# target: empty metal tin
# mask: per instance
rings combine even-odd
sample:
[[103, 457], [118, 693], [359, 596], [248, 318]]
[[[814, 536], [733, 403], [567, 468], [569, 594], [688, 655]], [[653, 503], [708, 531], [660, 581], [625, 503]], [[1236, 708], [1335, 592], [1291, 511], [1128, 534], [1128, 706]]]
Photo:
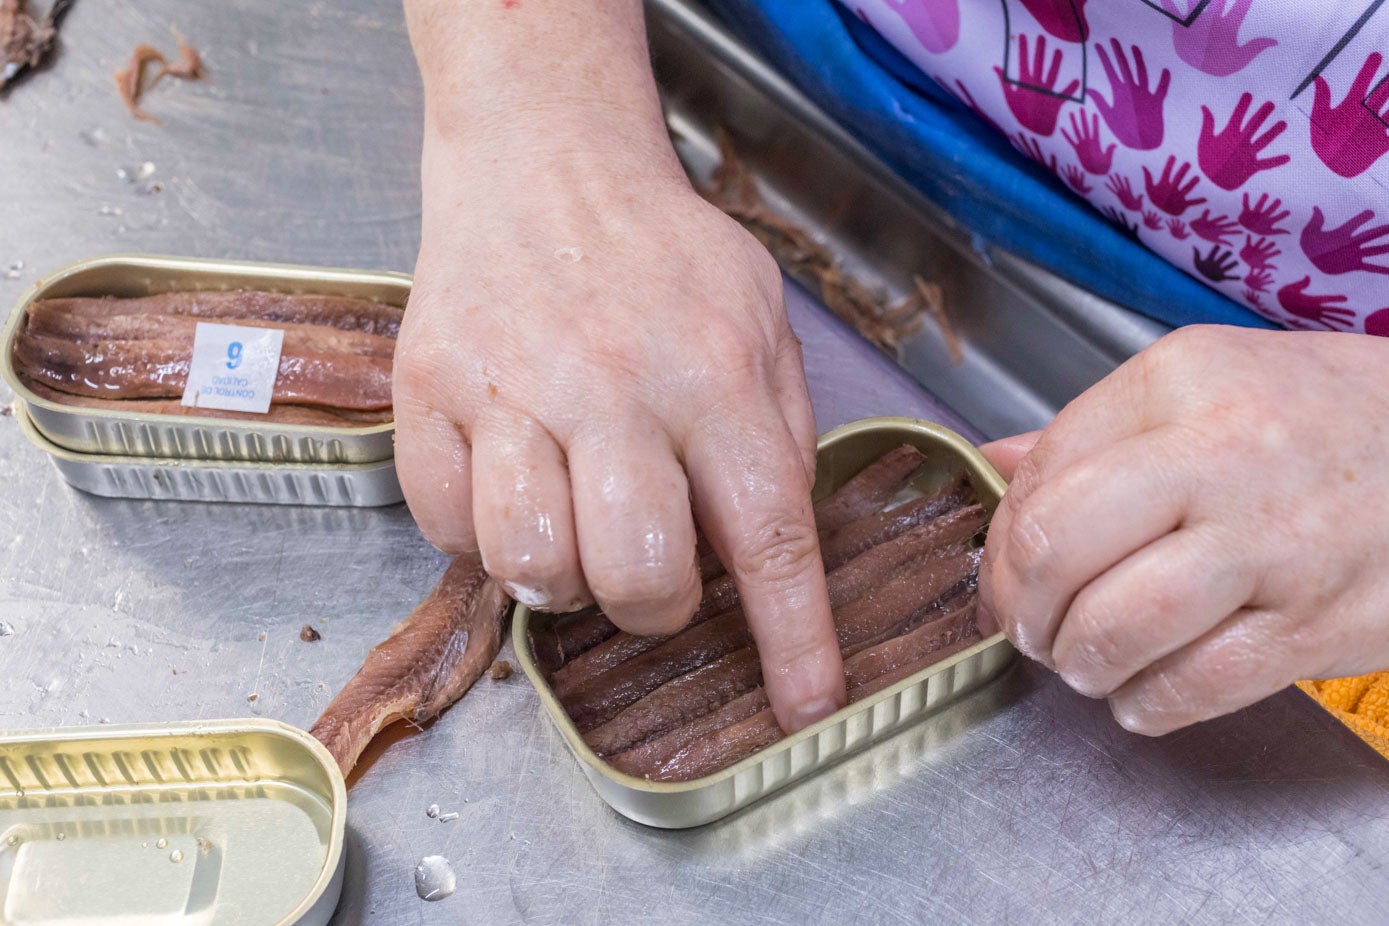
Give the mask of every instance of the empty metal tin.
[[0, 921], [11, 926], [112, 923], [218, 926], [232, 924], [319, 926], [329, 921], [342, 889], [346, 795], [343, 778], [325, 749], [306, 733], [272, 720], [206, 722], [39, 730], [0, 735]]
[[378, 507], [404, 501], [393, 460], [361, 464], [262, 463], [231, 460], [177, 459], [78, 453], [56, 445], [39, 432], [26, 404], [17, 400], [13, 414], [26, 436], [48, 455], [62, 478], [77, 489], [99, 496], [120, 498], [345, 507]]
[[[530, 622], [551, 619], [517, 604], [512, 635], [522, 667], [535, 686], [548, 713], [599, 795], [614, 809], [637, 822], [664, 828], [686, 828], [714, 821], [830, 765], [857, 750], [935, 712], [995, 679], [1013, 662], [1016, 652], [1000, 633], [986, 639], [715, 774], [685, 782], [654, 782], [617, 772], [589, 748], [548, 685], [528, 644]], [[924, 421], [901, 418], [873, 418], [850, 423], [823, 435], [819, 442], [818, 467], [814, 498], [823, 498], [884, 453], [906, 442], [923, 450], [928, 461], [914, 482], [918, 489], [929, 490], [961, 471], [967, 472], [982, 503], [993, 512], [1007, 485], [969, 442], [952, 431]]]
[[31, 303], [46, 298], [85, 296], [135, 297], [174, 291], [243, 289], [356, 297], [403, 308], [410, 292], [411, 278], [399, 273], [321, 268], [232, 261], [140, 255], [113, 255], [79, 262], [43, 278], [25, 292], [13, 310], [0, 338], [0, 372], [18, 397], [29, 406], [36, 427], [55, 445], [80, 453], [177, 459], [238, 460], [266, 463], [364, 464], [393, 459], [393, 423], [354, 427], [303, 426], [239, 420], [175, 416], [74, 407], [38, 397], [17, 376], [11, 359], [13, 344]]

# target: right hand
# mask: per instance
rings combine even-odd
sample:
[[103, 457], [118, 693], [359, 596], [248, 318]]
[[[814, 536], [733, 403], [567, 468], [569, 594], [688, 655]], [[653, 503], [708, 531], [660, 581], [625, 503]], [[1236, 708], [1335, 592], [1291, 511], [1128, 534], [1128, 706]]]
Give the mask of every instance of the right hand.
[[572, 112], [519, 114], [505, 126], [475, 127], [463, 140], [425, 132], [423, 242], [394, 367], [398, 470], [408, 502], [425, 535], [447, 553], [480, 550], [488, 570], [523, 604], [565, 612], [595, 599], [619, 628], [644, 634], [675, 632], [687, 622], [702, 595], [696, 556], [696, 522], [734, 576], [762, 659], [768, 695], [783, 727], [794, 731], [844, 704], [844, 686], [811, 507], [816, 433], [797, 341], [787, 322], [777, 265], [755, 239], [693, 191], [668, 148], [626, 136], [618, 113], [581, 126]]

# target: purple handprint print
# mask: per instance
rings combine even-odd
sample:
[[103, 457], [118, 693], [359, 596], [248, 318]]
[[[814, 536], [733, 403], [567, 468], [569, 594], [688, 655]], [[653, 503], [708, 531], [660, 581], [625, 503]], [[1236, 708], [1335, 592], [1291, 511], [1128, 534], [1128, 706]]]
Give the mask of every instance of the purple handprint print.
[[1061, 108], [1079, 86], [1079, 79], [1074, 79], [1059, 92], [1055, 88], [1065, 56], [1059, 48], [1055, 51], [1048, 71], [1046, 63], [1046, 36], [1036, 36], [1035, 53], [1030, 62], [1028, 36], [1021, 34], [1018, 38], [1019, 52], [1019, 81], [1013, 81], [998, 67], [994, 68], [1002, 87], [1008, 107], [1023, 126], [1041, 136], [1048, 137], [1054, 133]]
[[1255, 134], [1275, 109], [1273, 102], [1264, 102], [1247, 124], [1242, 124], [1254, 96], [1246, 91], [1241, 97], [1224, 129], [1216, 133], [1213, 113], [1207, 106], [1202, 106], [1202, 127], [1199, 139], [1198, 161], [1207, 178], [1224, 190], [1232, 191], [1243, 185], [1257, 172], [1276, 168], [1291, 161], [1287, 154], [1261, 159], [1258, 154], [1287, 129], [1287, 122], [1280, 120], [1255, 139]]
[[1384, 308], [1376, 311], [1367, 316], [1364, 321], [1364, 329], [1367, 334], [1378, 336], [1389, 336], [1389, 308]]
[[1111, 167], [1116, 145], [1111, 143], [1107, 148], [1103, 147], [1099, 126], [1099, 115], [1090, 115], [1088, 122], [1085, 115], [1072, 112], [1070, 116], [1070, 123], [1074, 136], [1063, 128], [1061, 134], [1074, 148], [1080, 164], [1089, 173], [1097, 175], [1106, 175]]
[[1143, 168], [1147, 193], [1152, 204], [1170, 216], [1180, 216], [1189, 208], [1206, 202], [1205, 197], [1193, 198], [1189, 195], [1200, 182], [1200, 177], [1198, 173], [1186, 180], [1192, 166], [1189, 162], [1185, 162], [1174, 172], [1176, 161], [1175, 156], [1169, 156], [1159, 179], [1155, 181], [1147, 166]]
[[1262, 298], [1258, 292], [1247, 288], [1242, 293], [1245, 302], [1255, 309], [1260, 309], [1264, 308]]
[[1240, 225], [1253, 233], [1265, 236], [1273, 236], [1283, 234], [1289, 234], [1289, 230], [1278, 227], [1278, 223], [1288, 218], [1291, 214], [1289, 210], [1279, 211], [1282, 205], [1281, 199], [1274, 199], [1270, 202], [1269, 194], [1261, 194], [1257, 202], [1251, 205], [1250, 194], [1246, 193], [1242, 195], [1243, 207], [1238, 219]]
[[1142, 215], [1144, 225], [1151, 230], [1158, 230], [1162, 228], [1163, 224], [1162, 216], [1158, 213], [1151, 210], [1146, 210]]
[[1087, 180], [1087, 175], [1079, 166], [1072, 164], [1067, 164], [1062, 172], [1062, 177], [1070, 188], [1078, 194], [1083, 195], [1090, 193], [1093, 189]]
[[1156, 86], [1150, 89], [1148, 72], [1141, 50], [1132, 45], [1133, 59], [1132, 69], [1120, 42], [1113, 38], [1114, 63], [1102, 45], [1095, 46], [1111, 87], [1111, 100], [1107, 101], [1094, 89], [1090, 90], [1098, 110], [1118, 140], [1131, 149], [1150, 150], [1159, 146], [1163, 138], [1163, 105], [1171, 82], [1171, 72], [1165, 67]]
[[1267, 270], [1276, 269], [1272, 259], [1283, 253], [1271, 240], [1262, 237], [1256, 240], [1246, 234], [1246, 241], [1240, 252], [1240, 258], [1254, 270]]
[[999, 134], [1006, 134], [1003, 128], [977, 103], [972, 94], [962, 81], [956, 80], [956, 85], [959, 91], [955, 96], [979, 118]]
[[1268, 288], [1273, 282], [1273, 277], [1269, 270], [1260, 268], [1251, 269], [1251, 270], [1244, 280], [1246, 287], [1250, 290], [1261, 293], [1267, 292]]
[[1139, 241], [1139, 225], [1129, 220], [1125, 213], [1111, 206], [1101, 208], [1101, 213], [1119, 228], [1125, 236], [1135, 241]]
[[1209, 253], [1203, 256], [1197, 248], [1193, 247], [1193, 266], [1204, 278], [1215, 284], [1239, 279], [1239, 274], [1234, 272], [1239, 266], [1239, 262], [1230, 250], [1222, 249], [1217, 245], [1212, 245]]
[[1224, 77], [1240, 71], [1265, 50], [1278, 44], [1272, 38], [1256, 38], [1243, 45], [1238, 43], [1238, 34], [1253, 0], [1213, 0], [1189, 23], [1183, 23], [1189, 13], [1178, 10], [1175, 0], [1162, 0], [1162, 8], [1173, 15], [1173, 43], [1178, 56], [1193, 67], [1211, 76]]
[[1086, 0], [1020, 0], [1023, 6], [1049, 34], [1068, 42], [1083, 42], [1088, 39], [1089, 29], [1084, 10]]
[[1143, 209], [1143, 196], [1134, 191], [1128, 177], [1116, 174], [1109, 177], [1106, 186], [1116, 197], [1125, 208], [1136, 212]]
[[1315, 295], [1307, 293], [1312, 277], [1307, 276], [1297, 282], [1288, 284], [1278, 289], [1277, 298], [1283, 309], [1298, 319], [1328, 327], [1339, 326], [1348, 327], [1354, 315], [1353, 310], [1335, 305], [1347, 301], [1348, 297], [1344, 295]]
[[1213, 216], [1210, 209], [1205, 209], [1200, 217], [1191, 222], [1191, 230], [1203, 239], [1209, 242], [1224, 245], [1228, 244], [1228, 238], [1238, 230], [1239, 225], [1227, 216]]
[[1302, 231], [1300, 241], [1302, 249], [1317, 269], [1329, 274], [1342, 274], [1357, 271], [1365, 271], [1378, 274], [1389, 274], [1389, 265], [1369, 263], [1369, 258], [1389, 254], [1389, 243], [1384, 242], [1389, 236], [1389, 225], [1382, 225], [1358, 231], [1362, 227], [1375, 218], [1373, 210], [1364, 210], [1336, 228], [1325, 229], [1325, 217], [1320, 207], [1314, 207], [1312, 218]]
[[1315, 98], [1311, 119], [1311, 141], [1318, 156], [1327, 167], [1342, 177], [1353, 178], [1364, 172], [1389, 150], [1389, 128], [1382, 115], [1389, 100], [1389, 80], [1383, 81], [1371, 91], [1371, 87], [1382, 61], [1380, 53], [1375, 51], [1367, 57], [1345, 98], [1337, 106], [1332, 107], [1330, 85], [1319, 75], [1315, 82]]
[[1048, 156], [1042, 149], [1038, 140], [1028, 136], [1024, 133], [1018, 133], [1008, 138], [1014, 147], [1030, 159], [1040, 165], [1049, 169], [1054, 173], [1058, 171], [1058, 161], [1055, 154]]
[[1185, 223], [1181, 220], [1177, 218], [1171, 218], [1167, 220], [1167, 228], [1174, 239], [1179, 240], [1185, 240], [1191, 235]]
[[958, 41], [960, 29], [960, 18], [958, 0], [886, 0], [888, 6], [904, 20], [916, 38], [928, 52], [939, 54], [950, 50]]

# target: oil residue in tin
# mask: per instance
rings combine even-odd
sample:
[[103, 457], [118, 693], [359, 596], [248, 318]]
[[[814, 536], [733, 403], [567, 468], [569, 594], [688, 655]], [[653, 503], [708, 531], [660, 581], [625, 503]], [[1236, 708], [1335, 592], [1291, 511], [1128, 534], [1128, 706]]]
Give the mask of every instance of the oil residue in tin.
[[423, 857], [414, 870], [415, 887], [419, 898], [428, 901], [441, 900], [453, 894], [456, 888], [456, 874], [447, 859], [441, 856], [434, 855]]

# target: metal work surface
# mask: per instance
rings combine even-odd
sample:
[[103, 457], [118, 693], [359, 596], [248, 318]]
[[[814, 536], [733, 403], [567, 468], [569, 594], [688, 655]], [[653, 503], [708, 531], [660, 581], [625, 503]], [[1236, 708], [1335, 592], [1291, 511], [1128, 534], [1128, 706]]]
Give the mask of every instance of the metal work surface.
[[[978, 921], [1382, 921], [1389, 893], [1381, 862], [1389, 852], [1389, 766], [1299, 694], [1287, 692], [1233, 717], [1154, 741], [1123, 733], [1100, 704], [1084, 700], [1029, 666], [959, 708], [716, 825], [681, 833], [653, 831], [618, 818], [592, 792], [523, 678], [486, 681], [425, 732], [406, 731], [372, 750], [349, 792], [347, 881], [335, 924], [750, 923]], [[409, 270], [417, 242], [419, 89], [395, 0], [300, 4], [86, 0], [68, 17], [60, 60], [0, 102], [0, 301], [9, 304], [38, 272], [103, 251], [143, 251]], [[83, 496], [68, 488], [12, 423], [0, 420], [0, 680], [0, 727], [263, 716], [307, 727], [374, 644], [425, 595], [444, 568], [403, 509], [333, 510], [118, 501]], [[823, 427], [868, 414], [932, 414], [939, 410], [908, 378], [819, 311], [799, 301], [795, 310]], [[162, 83], [147, 103], [164, 125], [132, 123], [113, 94], [110, 74], [138, 42], [167, 40], [171, 20], [203, 50], [212, 76], [207, 84]], [[417, 899], [411, 870], [423, 855], [446, 855], [460, 874], [457, 894], [432, 904]], [[116, 174], [147, 162], [154, 173], [128, 184]], [[445, 823], [424, 813], [434, 803], [460, 817]], [[320, 643], [299, 641], [305, 622], [321, 629]]]

